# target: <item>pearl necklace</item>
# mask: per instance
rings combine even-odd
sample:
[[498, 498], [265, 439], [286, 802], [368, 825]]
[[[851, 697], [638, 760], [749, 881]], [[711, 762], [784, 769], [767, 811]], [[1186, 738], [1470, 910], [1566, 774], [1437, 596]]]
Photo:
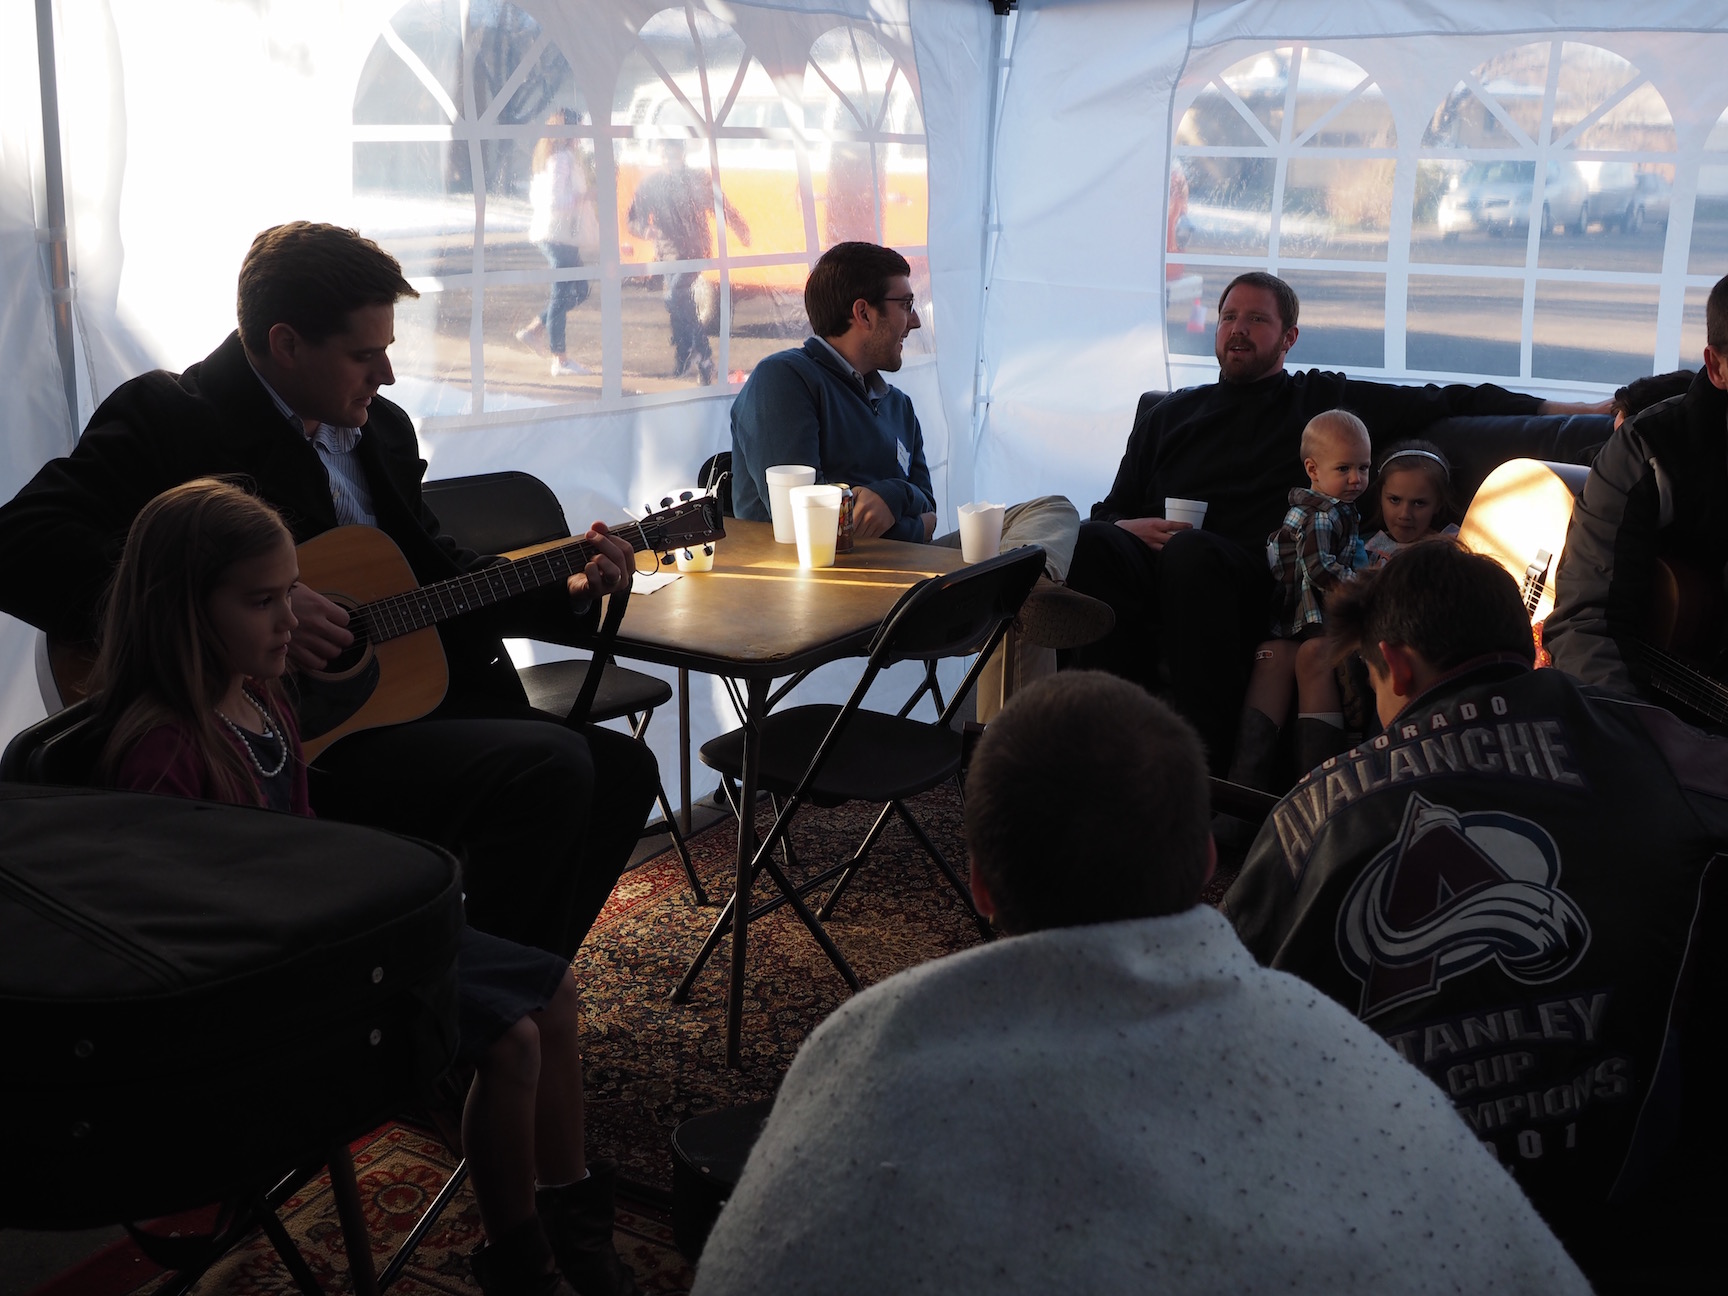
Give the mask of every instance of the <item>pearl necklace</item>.
[[256, 749], [249, 740], [246, 732], [218, 708], [213, 708], [214, 713], [234, 734], [260, 776], [267, 780], [277, 777], [285, 766], [288, 754], [285, 738], [272, 729], [268, 714], [262, 705], [251, 695], [250, 691], [243, 688], [243, 696], [257, 713], [264, 727], [262, 735], [255, 735], [267, 739], [276, 738], [280, 747], [280, 752], [274, 768], [266, 769], [260, 760]]

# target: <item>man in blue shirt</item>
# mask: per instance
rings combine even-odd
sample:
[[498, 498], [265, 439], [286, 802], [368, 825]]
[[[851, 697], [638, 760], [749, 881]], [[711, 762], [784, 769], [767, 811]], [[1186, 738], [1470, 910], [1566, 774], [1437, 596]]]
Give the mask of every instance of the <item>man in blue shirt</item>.
[[[845, 242], [830, 248], [818, 261], [805, 285], [805, 305], [814, 335], [801, 346], [764, 358], [736, 398], [731, 414], [734, 512], [742, 519], [770, 520], [766, 468], [786, 463], [815, 466], [819, 481], [844, 481], [854, 488], [854, 536], [959, 546], [958, 532], [935, 538], [937, 510], [919, 424], [910, 399], [881, 376], [900, 369], [905, 338], [920, 325], [910, 284], [910, 265], [898, 252], [869, 243]], [[1045, 550], [1047, 577], [1030, 596], [1019, 623], [1020, 637], [1037, 648], [1017, 650], [1017, 682], [1054, 671], [1053, 649], [1087, 643], [1107, 632], [1114, 617], [1102, 603], [1063, 589], [1079, 526], [1078, 512], [1065, 497], [1046, 496], [1006, 509], [1001, 548], [1037, 543]], [[991, 669], [979, 684], [980, 719], [993, 714], [1002, 695], [1000, 676]]]

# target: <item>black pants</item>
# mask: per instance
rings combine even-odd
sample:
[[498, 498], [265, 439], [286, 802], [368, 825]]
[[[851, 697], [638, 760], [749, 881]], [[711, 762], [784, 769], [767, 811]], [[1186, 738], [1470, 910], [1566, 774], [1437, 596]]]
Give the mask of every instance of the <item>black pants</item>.
[[658, 778], [656, 759], [644, 745], [623, 734], [595, 727], [568, 728], [560, 719], [528, 707], [470, 695], [448, 699], [432, 716], [412, 723], [349, 735], [320, 756], [310, 771], [310, 797], [319, 816], [418, 836], [443, 846], [462, 858], [468, 921], [481, 931], [570, 958], [579, 946], [626, 866], [654, 799]]
[[1063, 666], [1109, 671], [1165, 696], [1201, 732], [1213, 774], [1223, 775], [1229, 767], [1255, 645], [1269, 636], [1273, 583], [1266, 559], [1203, 529], [1179, 532], [1158, 552], [1114, 523], [1086, 522], [1080, 527], [1068, 587], [1110, 604], [1117, 617], [1112, 633], [1092, 645], [1063, 654]]

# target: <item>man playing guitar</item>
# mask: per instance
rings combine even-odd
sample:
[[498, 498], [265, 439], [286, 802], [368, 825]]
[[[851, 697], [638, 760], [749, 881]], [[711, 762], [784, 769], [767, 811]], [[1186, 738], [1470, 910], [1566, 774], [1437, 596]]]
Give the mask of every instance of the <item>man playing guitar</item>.
[[[1723, 581], [1728, 572], [1728, 279], [1714, 285], [1707, 301], [1704, 364], [1682, 396], [1660, 401], [1626, 420], [1598, 453], [1574, 512], [1556, 577], [1556, 605], [1544, 628], [1544, 642], [1557, 666], [1587, 683], [1663, 695], [1664, 706], [1676, 698], [1667, 657], [1649, 652], [1651, 638], [1692, 639], [1674, 646], [1711, 671], [1723, 652]], [[1687, 718], [1721, 724], [1728, 719], [1728, 691], [1697, 674], [1678, 692], [1690, 704], [1679, 708]], [[1697, 593], [1690, 596], [1675, 572], [1696, 572]]]
[[[64, 639], [85, 640], [134, 515], [161, 490], [201, 476], [242, 475], [281, 512], [299, 544], [343, 523], [375, 525], [396, 543], [420, 584], [449, 579], [494, 561], [458, 547], [421, 500], [422, 461], [408, 414], [377, 393], [395, 381], [388, 355], [396, 300], [417, 296], [388, 252], [349, 229], [297, 222], [264, 230], [251, 245], [238, 280], [238, 330], [186, 373], [149, 372], [124, 384], [103, 402], [71, 455], [48, 463], [0, 513], [0, 608]], [[633, 568], [632, 550], [598, 523], [587, 536], [593, 555], [567, 581], [438, 626], [450, 680], [442, 703], [422, 721], [351, 734], [317, 757], [310, 770], [311, 801], [321, 815], [430, 838], [463, 855], [469, 919], [479, 929], [567, 957], [573, 954], [626, 864], [658, 786], [655, 760], [642, 744], [609, 730], [570, 728], [531, 708], [498, 638], [504, 633], [556, 639], [595, 622], [597, 598], [627, 588]], [[354, 642], [343, 607], [304, 585], [296, 588], [290, 659], [303, 670], [321, 668]]]

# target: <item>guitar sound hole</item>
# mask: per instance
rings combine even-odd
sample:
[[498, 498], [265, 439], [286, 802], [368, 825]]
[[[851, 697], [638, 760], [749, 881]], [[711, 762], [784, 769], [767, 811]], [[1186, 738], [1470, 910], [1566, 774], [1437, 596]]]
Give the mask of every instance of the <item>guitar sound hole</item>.
[[332, 659], [323, 669], [323, 674], [338, 675], [351, 670], [358, 665], [368, 650], [369, 645], [367, 640], [357, 636], [352, 644]]

